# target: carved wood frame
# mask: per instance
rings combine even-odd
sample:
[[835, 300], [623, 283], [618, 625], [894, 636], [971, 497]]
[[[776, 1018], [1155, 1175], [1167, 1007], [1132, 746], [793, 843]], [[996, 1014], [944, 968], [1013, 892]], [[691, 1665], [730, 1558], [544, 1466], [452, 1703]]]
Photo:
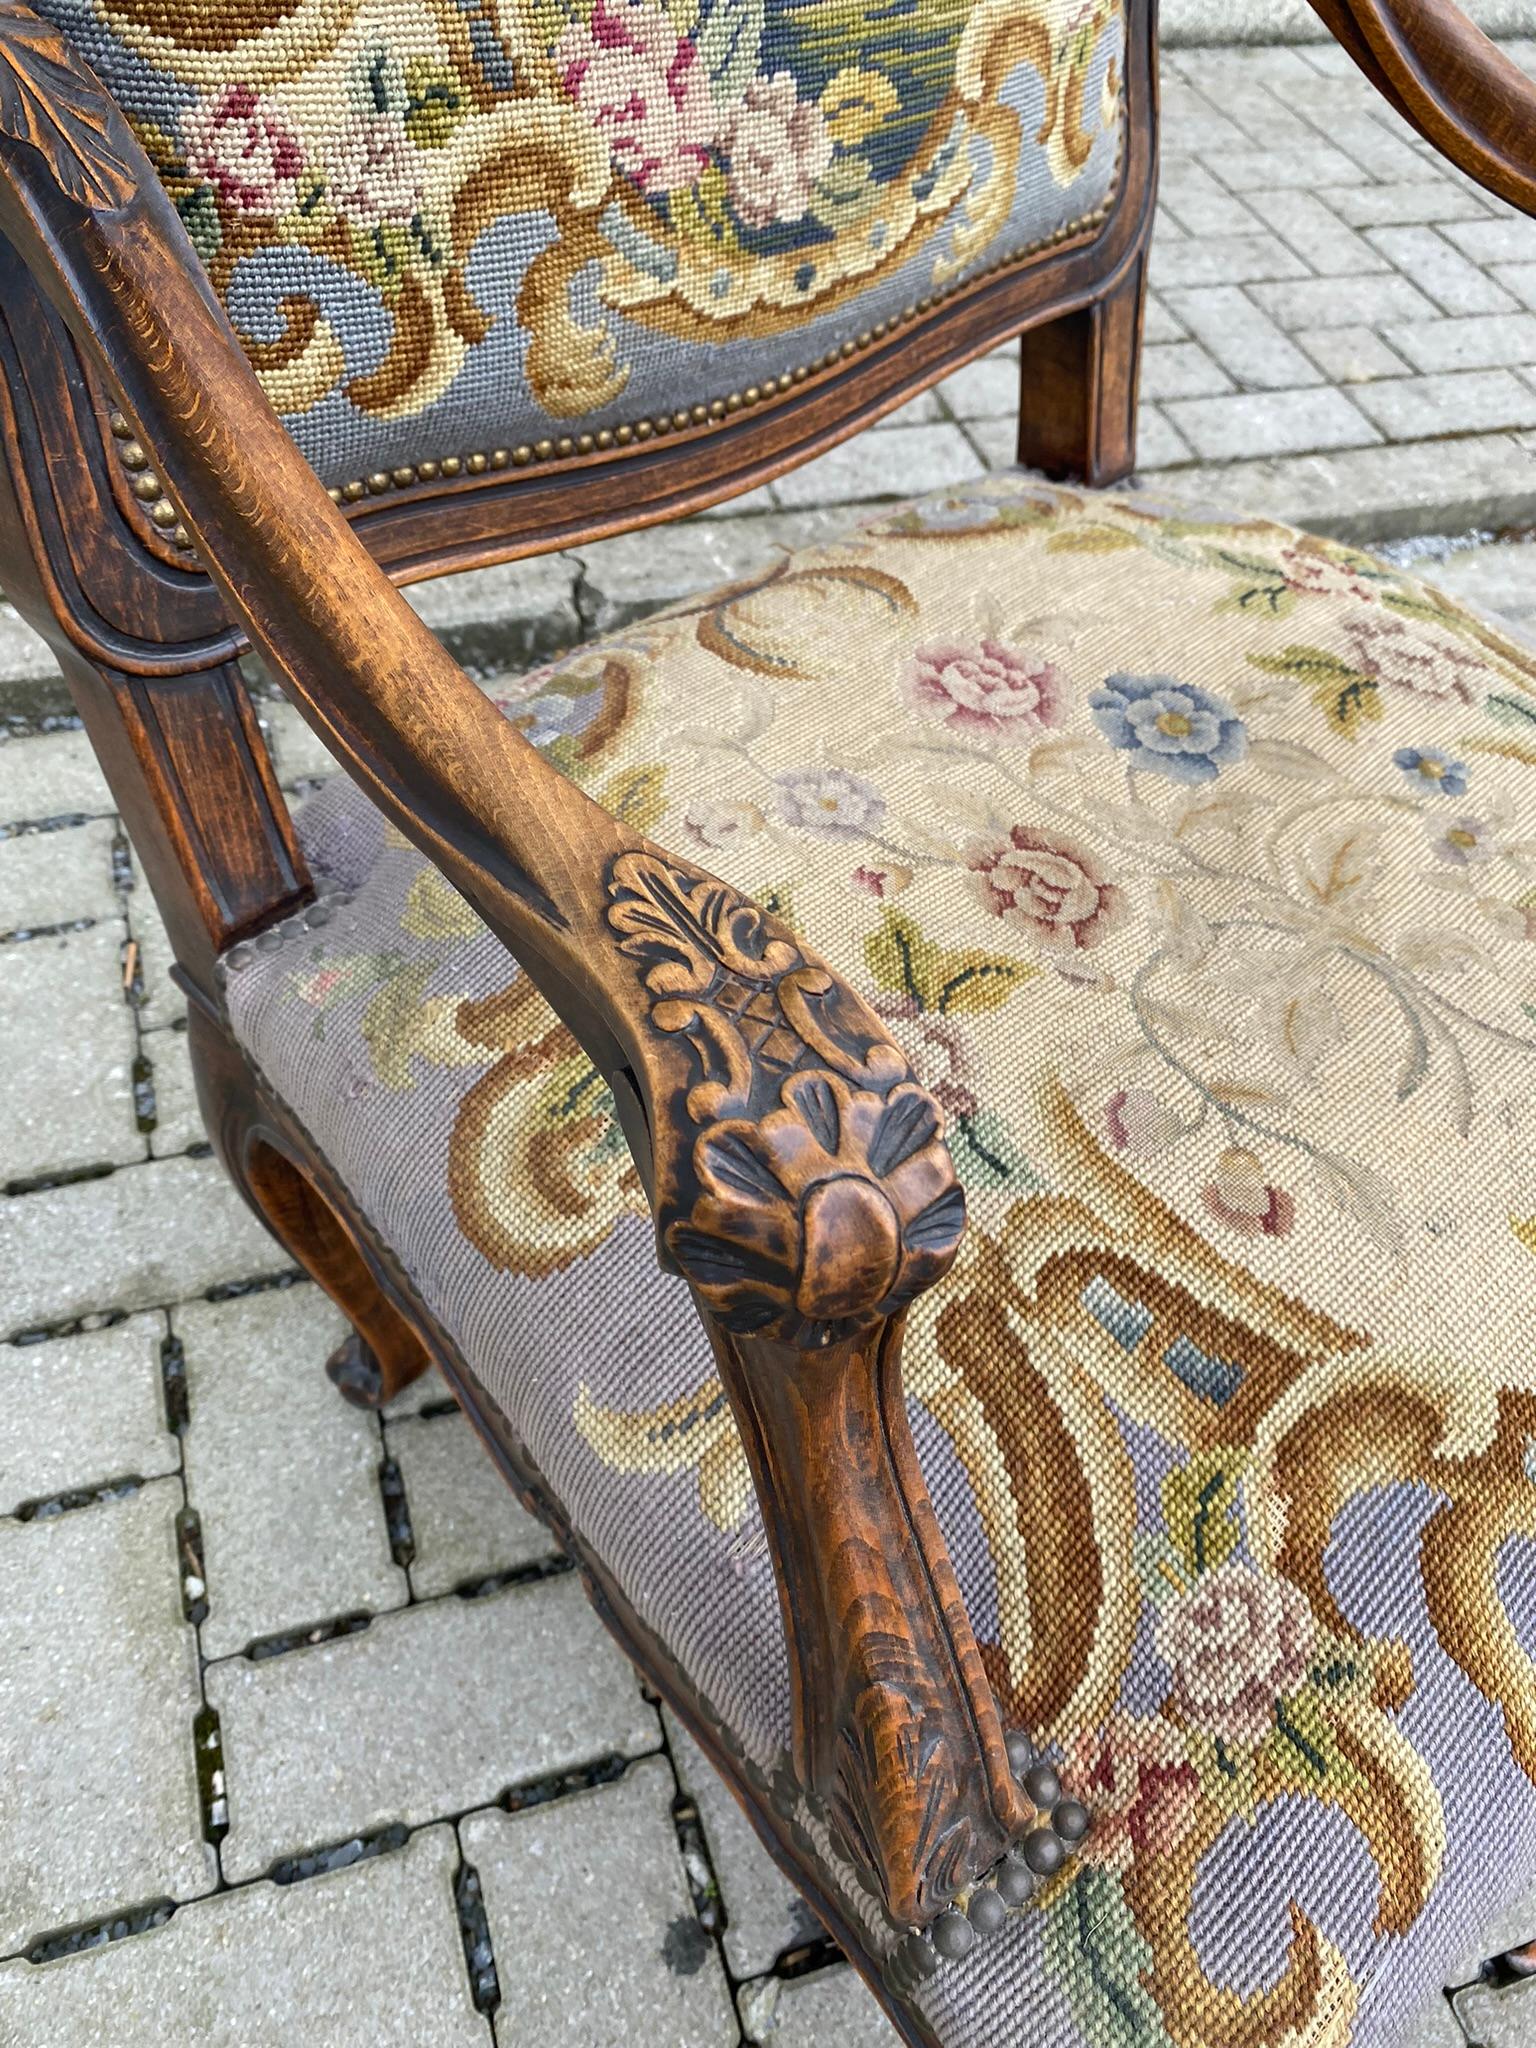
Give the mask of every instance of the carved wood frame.
[[[777, 1567], [793, 1681], [796, 1769], [899, 1924], [923, 1924], [994, 1862], [1029, 1819], [907, 1431], [898, 1373], [904, 1306], [952, 1260], [964, 1218], [934, 1106], [865, 1004], [781, 926], [700, 871], [618, 826], [548, 767], [459, 672], [387, 580], [561, 544], [709, 503], [816, 453], [1009, 332], [1024, 329], [1024, 394], [1047, 399], [1024, 450], [1103, 481], [1129, 466], [1145, 244], [1155, 160], [1154, 8], [1133, 0], [1125, 172], [1108, 222], [1089, 239], [987, 280], [752, 417], [619, 460], [593, 460], [367, 505], [352, 529], [301, 462], [267, 406], [144, 156], [110, 99], [62, 41], [15, 0], [0, 0], [0, 579], [57, 650], [163, 907], [189, 985], [217, 1017], [217, 962], [232, 940], [307, 901], [309, 882], [232, 660], [247, 637], [339, 761], [473, 904], [529, 971], [608, 1079], [657, 1214], [659, 1246], [691, 1283], [743, 1432]], [[1312, 0], [1379, 86], [1476, 176], [1529, 210], [1536, 201], [1535, 90], [1441, 0]]]

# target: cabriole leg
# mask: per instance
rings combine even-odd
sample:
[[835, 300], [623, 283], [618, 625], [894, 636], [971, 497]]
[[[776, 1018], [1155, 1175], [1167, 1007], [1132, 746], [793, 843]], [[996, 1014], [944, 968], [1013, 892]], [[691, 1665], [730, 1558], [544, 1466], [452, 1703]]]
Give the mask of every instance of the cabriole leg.
[[336, 1304], [352, 1325], [351, 1333], [325, 1363], [327, 1374], [347, 1401], [364, 1408], [380, 1408], [427, 1369], [431, 1361], [424, 1345], [382, 1289], [345, 1220], [272, 1125], [243, 1056], [218, 1024], [194, 1004], [189, 1014], [191, 1051], [201, 1109], [211, 1140], [246, 1199], [279, 1242]]

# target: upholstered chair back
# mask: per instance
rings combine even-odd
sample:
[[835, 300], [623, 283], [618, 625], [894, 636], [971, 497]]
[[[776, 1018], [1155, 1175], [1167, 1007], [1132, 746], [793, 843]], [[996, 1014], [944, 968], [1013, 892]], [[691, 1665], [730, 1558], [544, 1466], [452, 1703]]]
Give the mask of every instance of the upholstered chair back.
[[1122, 153], [1125, 25], [1121, 0], [358, 0], [40, 0], [129, 113], [273, 402], [321, 479], [345, 493], [615, 447], [731, 416], [859, 351], [967, 283], [1092, 227], [1110, 205]]

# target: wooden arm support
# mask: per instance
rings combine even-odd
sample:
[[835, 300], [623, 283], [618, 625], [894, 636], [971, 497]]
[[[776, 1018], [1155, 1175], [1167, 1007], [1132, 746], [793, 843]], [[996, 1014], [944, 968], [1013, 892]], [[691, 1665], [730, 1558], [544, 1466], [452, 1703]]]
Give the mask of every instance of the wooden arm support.
[[1480, 184], [1526, 212], [1536, 214], [1536, 84], [1449, 0], [1310, 0], [1315, 11], [1374, 84], [1435, 147]]
[[869, 1009], [782, 926], [711, 878], [623, 829], [540, 757], [452, 662], [356, 539], [271, 412], [152, 168], [111, 99], [63, 40], [15, 0], [0, 0], [0, 228], [113, 386], [227, 603], [307, 721], [360, 786], [461, 891], [532, 976], [607, 1079], [654, 1207], [664, 1253], [687, 1277], [709, 1328], [755, 1473], [779, 1578], [792, 1675], [798, 1770], [898, 1922], [920, 1924], [1000, 1855], [1028, 1818], [909, 1437], [898, 1372], [902, 1312], [953, 1260], [965, 1217], [935, 1106]]

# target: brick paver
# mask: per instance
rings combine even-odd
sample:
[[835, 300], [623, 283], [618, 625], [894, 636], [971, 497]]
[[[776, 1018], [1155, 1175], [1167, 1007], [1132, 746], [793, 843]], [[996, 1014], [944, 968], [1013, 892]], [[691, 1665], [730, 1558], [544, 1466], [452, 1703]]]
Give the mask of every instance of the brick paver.
[[[586, 2048], [633, 2039], [665, 2048], [770, 2040], [779, 2048], [872, 2048], [889, 2037], [869, 1995], [831, 1952], [696, 1750], [642, 1695], [544, 1534], [512, 1500], [433, 1379], [409, 1388], [381, 1422], [343, 1409], [319, 1373], [339, 1319], [247, 1215], [207, 1151], [165, 935], [48, 653], [0, 607], [0, 994], [9, 1034], [0, 1087], [0, 1346], [10, 1427], [0, 1437], [0, 1610], [9, 1625], [0, 1675], [0, 1763], [8, 1792], [0, 1874], [0, 2038], [21, 2048], [88, 2041], [336, 2048]], [[1141, 448], [1147, 486], [1388, 543], [1451, 591], [1536, 636], [1536, 542], [1494, 541], [1489, 530], [1536, 523], [1536, 226], [1479, 194], [1377, 103], [1337, 52], [1314, 48], [1170, 52], [1162, 218], [1152, 264]], [[412, 600], [472, 673], [490, 680], [837, 528], [855, 505], [1013, 461], [1017, 350], [1004, 348], [808, 469], [678, 528], [419, 587]], [[283, 785], [295, 797], [330, 765], [308, 728], [252, 676]], [[1530, 2040], [1528, 2013], [1506, 2000], [1471, 2015], [1489, 2048]], [[1536, 1901], [1486, 1937], [1493, 1947], [1536, 1933]], [[1456, 2040], [1436, 2010], [1413, 2048]]]

